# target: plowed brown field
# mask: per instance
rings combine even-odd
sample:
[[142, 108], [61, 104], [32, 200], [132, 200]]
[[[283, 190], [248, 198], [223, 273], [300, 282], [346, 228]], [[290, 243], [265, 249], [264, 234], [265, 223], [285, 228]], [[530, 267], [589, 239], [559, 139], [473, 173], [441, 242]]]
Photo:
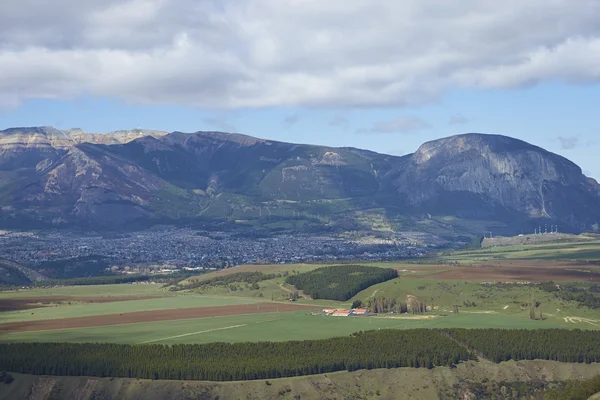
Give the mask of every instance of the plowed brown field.
[[0, 298], [0, 312], [5, 311], [21, 310], [28, 309], [39, 308], [48, 305], [72, 302], [93, 303], [105, 303], [125, 301], [141, 300], [164, 297], [165, 296], [123, 296], [101, 297], [81, 297], [59, 296], [48, 296], [44, 297], [25, 297], [12, 299], [8, 298]]
[[147, 322], [165, 321], [209, 317], [264, 313], [283, 312], [306, 310], [320, 308], [319, 306], [304, 305], [288, 303], [265, 303], [256, 304], [192, 308], [148, 311], [129, 313], [68, 318], [63, 319], [43, 320], [0, 324], [0, 333], [26, 332], [35, 331], [90, 327]]

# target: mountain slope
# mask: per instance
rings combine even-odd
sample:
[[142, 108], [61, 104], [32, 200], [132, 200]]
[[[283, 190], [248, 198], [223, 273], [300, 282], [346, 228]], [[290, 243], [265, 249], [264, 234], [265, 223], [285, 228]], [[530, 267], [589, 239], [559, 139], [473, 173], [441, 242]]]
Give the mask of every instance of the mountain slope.
[[438, 212], [473, 218], [488, 218], [500, 215], [531, 219], [546, 219], [569, 226], [583, 228], [600, 219], [600, 209], [597, 186], [584, 175], [579, 167], [565, 158], [519, 140], [499, 135], [465, 134], [425, 143], [410, 158], [401, 171], [395, 171], [392, 180], [397, 191], [406, 201], [408, 205], [421, 209], [434, 209]]
[[263, 140], [241, 135], [216, 132], [201, 132], [190, 134], [176, 132], [157, 139], [148, 137], [120, 146], [111, 147], [112, 151], [135, 162], [162, 178], [182, 188], [232, 192], [245, 195], [257, 196], [266, 199], [307, 200], [348, 197], [377, 193], [379, 186], [378, 174], [388, 172], [390, 160], [397, 158], [353, 149], [336, 149]]
[[122, 131], [107, 135], [90, 135], [78, 130], [62, 131], [45, 127], [9, 129], [0, 133], [0, 226], [92, 226], [96, 228], [121, 228], [131, 223], [144, 226], [160, 223], [193, 224], [213, 223], [226, 224], [228, 229], [285, 229], [371, 230], [383, 225], [386, 230], [433, 230], [449, 235], [464, 233], [477, 234], [491, 227], [506, 233], [515, 233], [545, 223], [560, 224], [562, 229], [574, 231], [589, 229], [600, 220], [600, 186], [592, 179], [585, 177], [578, 166], [564, 158], [522, 141], [499, 135], [466, 134], [424, 143], [415, 154], [397, 157], [356, 149], [292, 144], [221, 132], [171, 133], [152, 131]]

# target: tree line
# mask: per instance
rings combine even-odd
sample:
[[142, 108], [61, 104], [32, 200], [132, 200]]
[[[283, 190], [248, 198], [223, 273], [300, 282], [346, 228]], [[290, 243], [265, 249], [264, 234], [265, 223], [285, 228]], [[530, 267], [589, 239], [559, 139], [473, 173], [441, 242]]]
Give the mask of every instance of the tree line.
[[451, 366], [479, 355], [494, 361], [543, 359], [575, 363], [591, 363], [600, 361], [600, 332], [592, 331], [545, 329], [537, 330], [465, 329], [417, 329], [413, 330], [386, 330], [355, 333], [351, 336], [317, 340], [278, 342], [187, 344], [170, 345], [130, 345], [90, 343], [24, 343], [0, 344], [0, 370], [38, 375], [116, 377], [155, 379], [200, 380], [222, 381], [264, 379], [326, 373], [345, 370], [352, 371], [362, 369], [407, 367], [428, 368], [445, 365]]
[[182, 345], [135, 345], [56, 343], [26, 343], [0, 344], [0, 369], [15, 372], [39, 375], [116, 377], [155, 379], [202, 380], [222, 381], [262, 379], [286, 377], [325, 373], [344, 370], [352, 371], [362, 369], [408, 367], [427, 367], [453, 364], [472, 358], [466, 349], [450, 339], [431, 330], [385, 330], [360, 333], [347, 337], [305, 341], [242, 343], [219, 343]]
[[229, 286], [235, 283], [243, 283], [255, 285], [262, 281], [278, 278], [284, 276], [281, 274], [267, 274], [260, 272], [240, 272], [237, 273], [219, 276], [209, 279], [203, 280], [199, 279], [189, 280], [187, 283], [174, 285], [171, 289], [173, 291], [185, 290], [198, 288], [218, 286]]
[[121, 284], [141, 282], [149, 282], [166, 283], [171, 282], [175, 283], [190, 276], [191, 274], [198, 275], [197, 271], [184, 271], [166, 274], [154, 274], [150, 275], [142, 274], [110, 275], [62, 279], [51, 279], [39, 281], [35, 283], [36, 287], [70, 286], [101, 285]]
[[600, 361], [600, 332], [596, 331], [569, 330], [559, 329], [515, 330], [492, 329], [450, 329], [442, 331], [474, 351], [481, 356], [494, 362], [542, 359], [571, 363], [595, 363]]
[[406, 313], [421, 314], [427, 311], [427, 303], [414, 297], [409, 298], [408, 301], [402, 301], [395, 298], [380, 296], [377, 297], [371, 297], [364, 301], [356, 300], [352, 303], [352, 308], [366, 307], [372, 313], [395, 313], [402, 314]]
[[393, 269], [370, 267], [358, 265], [340, 265], [321, 268], [308, 272], [286, 277], [286, 283], [290, 284], [310, 295], [314, 299], [327, 299], [332, 300], [345, 301], [351, 298], [361, 291], [373, 285], [393, 279], [398, 277], [398, 272]]

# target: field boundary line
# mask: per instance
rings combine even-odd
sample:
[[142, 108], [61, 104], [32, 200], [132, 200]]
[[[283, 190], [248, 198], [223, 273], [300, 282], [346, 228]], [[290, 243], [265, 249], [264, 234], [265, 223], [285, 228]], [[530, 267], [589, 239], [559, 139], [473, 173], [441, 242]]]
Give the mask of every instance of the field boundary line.
[[178, 335], [164, 338], [150, 340], [137, 343], [135, 344], [144, 344], [156, 342], [166, 340], [179, 338], [189, 336], [218, 331], [232, 329], [246, 326], [249, 324], [243, 324], [239, 325], [236, 325], [225, 327], [206, 330]]
[[272, 319], [250, 323], [243, 324], [230, 326], [227, 327], [217, 328], [201, 331], [183, 334], [159, 339], [155, 339], [147, 341], [136, 343], [137, 345], [151, 343], [165, 340], [174, 339], [201, 334], [213, 332], [217, 331], [226, 330], [247, 326], [251, 324], [258, 324], [270, 322], [279, 320], [281, 318]]

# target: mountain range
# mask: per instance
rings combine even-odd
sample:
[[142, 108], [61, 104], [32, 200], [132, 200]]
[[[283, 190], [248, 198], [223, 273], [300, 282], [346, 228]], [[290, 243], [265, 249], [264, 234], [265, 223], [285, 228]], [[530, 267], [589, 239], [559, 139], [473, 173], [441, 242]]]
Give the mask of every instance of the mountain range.
[[600, 221], [600, 184], [584, 175], [579, 167], [563, 157], [517, 139], [504, 136], [469, 133], [424, 143], [415, 153], [400, 157], [352, 148], [338, 148], [287, 143], [224, 132], [200, 132], [192, 133], [132, 130], [101, 134], [88, 134], [79, 129], [61, 130], [50, 127], [9, 128], [0, 132], [0, 229], [59, 228], [98, 230], [136, 229], [162, 224], [266, 234], [275, 232], [362, 231], [385, 233], [402, 230], [427, 231], [445, 236], [478, 235], [491, 230], [505, 234], [530, 233], [538, 226], [548, 224], [558, 225], [562, 231], [578, 232], [597, 229]]

